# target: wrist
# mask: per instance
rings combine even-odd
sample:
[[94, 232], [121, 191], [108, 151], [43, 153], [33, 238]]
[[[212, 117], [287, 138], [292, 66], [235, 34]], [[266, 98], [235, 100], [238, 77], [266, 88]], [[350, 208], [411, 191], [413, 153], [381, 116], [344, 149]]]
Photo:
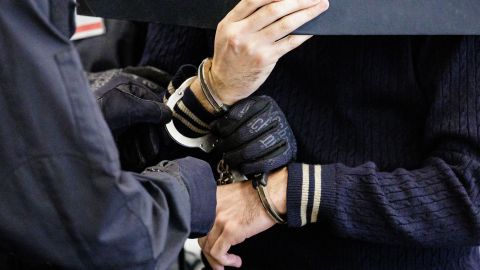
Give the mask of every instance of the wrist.
[[206, 77], [213, 89], [213, 90], [222, 103], [228, 106], [231, 106], [237, 102], [241, 99], [231, 95], [228, 95], [228, 90], [225, 90], [226, 86], [224, 82], [218, 75], [219, 74], [216, 70], [216, 66], [214, 65], [214, 61], [212, 60], [207, 68]]
[[213, 107], [208, 101], [203, 93], [198, 77], [197, 77], [190, 86], [190, 88], [198, 101], [202, 106], [202, 107], [210, 113], [213, 114], [215, 113], [215, 109]]
[[283, 215], [287, 213], [287, 206], [286, 201], [288, 173], [287, 167], [286, 167], [269, 174], [268, 183], [266, 188], [272, 202], [275, 207], [279, 213]]

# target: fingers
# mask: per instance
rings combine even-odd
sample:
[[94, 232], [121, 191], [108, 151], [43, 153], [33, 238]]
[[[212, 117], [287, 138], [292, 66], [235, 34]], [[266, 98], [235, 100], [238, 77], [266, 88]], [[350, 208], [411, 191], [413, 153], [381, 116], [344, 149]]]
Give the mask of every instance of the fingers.
[[290, 15], [282, 17], [282, 18], [267, 26], [262, 30], [258, 32], [259, 38], [265, 39], [269, 42], [274, 42], [288, 35], [301, 26], [318, 16], [322, 13], [328, 9], [328, 2], [323, 1], [315, 5], [290, 14]]
[[207, 237], [200, 238], [198, 239], [198, 243], [200, 246], [204, 255], [206, 258], [210, 266], [213, 270], [222, 270], [224, 269], [222, 265], [212, 257], [208, 254], [210, 253], [206, 251], [205, 247], [207, 240], [208, 235]]
[[[258, 161], [265, 161], [265, 157], [285, 145], [287, 143], [283, 139], [278, 137], [273, 134], [266, 134], [254, 141], [245, 146], [241, 146], [239, 149], [228, 152], [224, 154], [224, 159], [226, 163], [235, 168], [240, 164], [244, 164], [253, 162]], [[242, 173], [247, 174], [247, 172], [241, 171]], [[258, 172], [264, 172], [263, 170]]]
[[239, 128], [235, 130], [229, 135], [223, 138], [219, 144], [218, 143], [218, 148], [225, 152], [239, 147], [243, 148], [244, 145], [253, 141], [259, 141], [259, 137], [269, 132], [275, 127], [275, 123], [270, 116], [268, 111], [267, 111], [251, 119], [247, 122], [243, 123]]
[[212, 248], [206, 249], [207, 237], [202, 238], [198, 240], [200, 246], [212, 269], [224, 269], [224, 266], [241, 267], [242, 261], [240, 257], [236, 255], [227, 253], [230, 248], [231, 244], [227, 241], [226, 242], [224, 237], [220, 236], [213, 246]]
[[204, 253], [204, 255], [206, 258], [212, 270], [224, 270], [224, 266], [222, 265], [214, 259], [209, 255]]
[[225, 19], [229, 21], [233, 21], [234, 22], [242, 20], [249, 16], [253, 13], [258, 9], [263, 6], [270, 3], [281, 1], [282, 0], [242, 0], [226, 15]]
[[[233, 234], [224, 232], [216, 238], [209, 236], [199, 239], [199, 244], [213, 269], [223, 269], [222, 266], [241, 267], [242, 261], [240, 257], [236, 255], [227, 253], [231, 246], [239, 243], [239, 241], [232, 240], [230, 239], [234, 239]], [[209, 247], [209, 241], [215, 243]], [[240, 232], [235, 232], [236, 235]], [[230, 230], [226, 230], [227, 232]]]
[[[303, 11], [304, 10], [316, 5], [321, 5], [318, 3], [322, 3], [326, 2], [322, 0], [290, 0], [288, 1], [281, 1], [269, 4], [264, 6], [257, 11], [249, 17], [244, 21], [246, 28], [254, 32], [258, 31], [277, 21], [281, 18], [287, 15], [291, 14], [295, 14]], [[304, 16], [296, 16], [297, 19], [302, 19], [299, 23], [303, 24], [309, 20]], [[285, 35], [289, 33], [294, 30], [285, 33]]]
[[217, 240], [212, 248], [209, 253], [210, 256], [214, 258], [217, 262], [224, 266], [240, 267], [242, 263], [242, 261], [240, 257], [236, 255], [232, 254], [229, 254], [228, 251], [232, 245], [228, 239], [226, 239], [224, 235], [221, 235]]
[[276, 42], [275, 45], [274, 50], [270, 51], [270, 53], [274, 55], [271, 57], [275, 57], [279, 58], [298, 47], [312, 37], [311, 35], [290, 35]]
[[259, 99], [260, 98], [249, 98], [241, 101], [234, 105], [230, 110], [227, 115], [217, 120], [214, 124], [214, 132], [217, 132], [219, 136], [224, 137], [228, 136], [235, 132], [238, 128], [245, 125], [245, 123], [249, 121], [264, 112], [268, 110], [269, 103]]
[[246, 175], [249, 175], [260, 172], [270, 172], [282, 166], [289, 163], [293, 158], [290, 150], [288, 145], [283, 145], [273, 151], [260, 159], [249, 163], [242, 164], [239, 170]]
[[199, 240], [200, 247], [201, 245], [202, 250], [207, 251], [211, 250], [216, 241], [221, 234], [223, 230], [223, 227], [217, 225], [217, 223], [216, 221], [212, 229], [206, 237], [205, 237], [201, 239], [205, 239], [200, 242]]

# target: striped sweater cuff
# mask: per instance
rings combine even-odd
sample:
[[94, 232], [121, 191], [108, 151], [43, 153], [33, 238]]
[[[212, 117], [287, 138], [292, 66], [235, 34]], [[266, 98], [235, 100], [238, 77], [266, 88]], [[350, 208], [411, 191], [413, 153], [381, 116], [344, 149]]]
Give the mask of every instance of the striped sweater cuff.
[[173, 114], [173, 120], [176, 126], [181, 133], [189, 137], [199, 137], [210, 133], [211, 128], [210, 126], [212, 122], [216, 119], [216, 116], [208, 112], [201, 104], [197, 99], [189, 87], [185, 92], [184, 96], [177, 104], [174, 109]]
[[[173, 112], [173, 120], [179, 132], [188, 137], [200, 137], [209, 133], [210, 133], [210, 125], [216, 118], [214, 115], [207, 111], [197, 99], [190, 88], [187, 88], [183, 97], [176, 105]], [[190, 65], [185, 65], [180, 68], [172, 79], [172, 80], [165, 95], [165, 102], [176, 90], [179, 87], [189, 78], [197, 75], [197, 67]]]
[[335, 200], [334, 183], [334, 168], [329, 166], [302, 164], [298, 163], [289, 164], [288, 171], [287, 204], [288, 225], [292, 227], [300, 227], [310, 223], [315, 223], [323, 219], [329, 218], [335, 207], [334, 198]]

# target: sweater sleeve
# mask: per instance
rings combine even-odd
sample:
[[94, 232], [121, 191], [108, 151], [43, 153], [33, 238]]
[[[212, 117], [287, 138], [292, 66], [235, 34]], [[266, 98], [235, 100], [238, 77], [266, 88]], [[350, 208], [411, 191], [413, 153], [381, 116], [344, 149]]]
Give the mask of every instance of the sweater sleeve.
[[181, 66], [188, 63], [198, 65], [205, 58], [211, 55], [208, 40], [208, 36], [207, 31], [189, 27], [177, 26], [151, 23], [147, 33], [146, 43], [140, 65], [144, 66], [147, 65], [154, 66], [166, 71], [171, 74], [175, 74]]
[[392, 171], [381, 171], [372, 161], [356, 167], [351, 167], [340, 164], [313, 165], [301, 164], [290, 164], [287, 198], [289, 224], [296, 227], [322, 221], [328, 222], [337, 234], [341, 236], [370, 242], [438, 247], [453, 246], [474, 246], [480, 244], [480, 95], [480, 37], [465, 37], [454, 44], [444, 43], [428, 43], [418, 57], [418, 73], [422, 91], [429, 93], [431, 104], [424, 130], [426, 155], [423, 164], [419, 164], [418, 168], [410, 170], [399, 168]]

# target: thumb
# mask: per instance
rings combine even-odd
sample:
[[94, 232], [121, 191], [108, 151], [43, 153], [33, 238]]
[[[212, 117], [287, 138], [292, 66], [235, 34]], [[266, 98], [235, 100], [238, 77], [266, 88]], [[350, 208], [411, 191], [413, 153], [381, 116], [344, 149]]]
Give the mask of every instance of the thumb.
[[172, 112], [170, 108], [166, 105], [162, 103], [157, 101], [147, 100], [142, 100], [141, 105], [134, 109], [135, 113], [131, 117], [135, 119], [134, 121], [138, 123], [143, 123], [163, 125], [171, 121], [172, 119]]
[[125, 97], [134, 102], [128, 102], [129, 106], [123, 110], [129, 115], [127, 126], [130, 126], [138, 124], [145, 124], [164, 125], [172, 120], [172, 112], [169, 107], [161, 102], [145, 99], [141, 99], [134, 96], [129, 95]]

